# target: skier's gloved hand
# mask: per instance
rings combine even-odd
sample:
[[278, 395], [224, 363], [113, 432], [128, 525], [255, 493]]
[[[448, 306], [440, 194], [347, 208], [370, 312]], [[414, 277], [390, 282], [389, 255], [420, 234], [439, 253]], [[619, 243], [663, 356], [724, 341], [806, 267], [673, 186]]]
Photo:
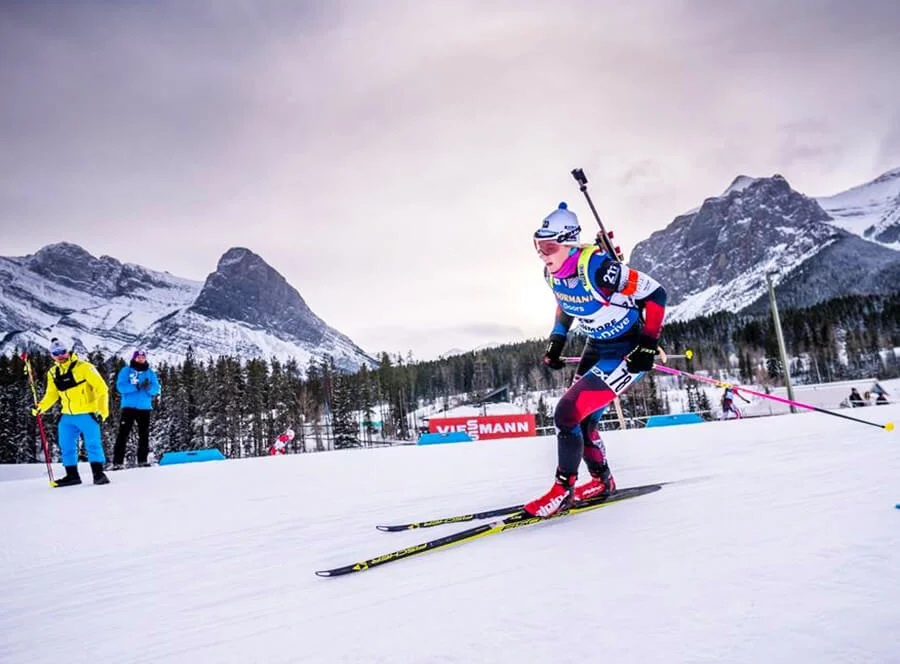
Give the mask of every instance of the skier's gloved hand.
[[94, 412], [96, 413], [91, 413], [91, 417], [99, 424], [101, 424], [105, 421], [105, 417], [104, 417], [99, 413]]
[[149, 388], [150, 384], [150, 380], [147, 378], [145, 378], [140, 382], [139, 387], [141, 389], [145, 389]]
[[565, 367], [565, 362], [560, 359], [561, 354], [566, 342], [566, 335], [552, 334], [549, 339], [549, 343], [542, 361], [544, 365], [548, 366], [551, 370], [559, 370]]
[[653, 368], [654, 360], [658, 350], [658, 341], [651, 337], [642, 334], [639, 338], [638, 345], [625, 357], [627, 370], [631, 373], [637, 373], [649, 371]]
[[42, 412], [39, 407], [34, 407], [32, 408], [31, 408], [30, 412], [33, 417], [37, 417], [38, 415], [42, 414]]

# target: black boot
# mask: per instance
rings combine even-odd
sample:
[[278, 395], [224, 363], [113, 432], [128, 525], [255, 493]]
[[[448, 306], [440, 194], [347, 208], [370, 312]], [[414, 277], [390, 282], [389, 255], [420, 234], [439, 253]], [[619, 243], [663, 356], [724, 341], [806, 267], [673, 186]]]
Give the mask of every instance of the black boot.
[[109, 484], [110, 482], [103, 469], [104, 464], [99, 462], [91, 462], [91, 467], [93, 475], [93, 483], [96, 485]]
[[82, 483], [78, 470], [77, 465], [65, 466], [66, 476], [55, 481], [54, 484], [55, 487], [62, 487], [78, 485]]

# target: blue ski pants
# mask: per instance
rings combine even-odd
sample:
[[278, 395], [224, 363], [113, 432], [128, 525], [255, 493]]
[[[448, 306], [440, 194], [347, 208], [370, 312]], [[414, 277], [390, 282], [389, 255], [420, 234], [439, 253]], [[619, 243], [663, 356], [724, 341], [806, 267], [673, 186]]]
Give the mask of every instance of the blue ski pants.
[[78, 461], [77, 444], [79, 434], [83, 435], [89, 462], [105, 463], [105, 456], [101, 441], [100, 424], [89, 414], [81, 414], [73, 415], [65, 414], [60, 417], [58, 428], [58, 437], [64, 466], [76, 466]]

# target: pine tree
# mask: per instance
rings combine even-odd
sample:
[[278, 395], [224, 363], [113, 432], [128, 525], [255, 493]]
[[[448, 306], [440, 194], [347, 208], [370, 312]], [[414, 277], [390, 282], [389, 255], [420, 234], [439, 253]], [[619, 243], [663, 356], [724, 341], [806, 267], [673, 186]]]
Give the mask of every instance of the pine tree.
[[[18, 354], [14, 354], [10, 357], [0, 356], [0, 463], [10, 463], [33, 462], [43, 459], [43, 452], [36, 420], [28, 414], [33, 404], [33, 397], [24, 370], [24, 364]], [[29, 426], [38, 435], [26, 435]]]
[[536, 428], [544, 428], [552, 426], [553, 423], [550, 411], [543, 394], [541, 394], [538, 400], [536, 416]]
[[266, 361], [257, 359], [252, 359], [247, 362], [245, 369], [246, 379], [246, 390], [245, 399], [248, 415], [250, 453], [254, 456], [260, 456], [267, 453], [269, 446], [267, 436], [270, 429], [269, 414], [267, 407], [267, 391], [268, 371]]
[[374, 397], [374, 386], [372, 378], [368, 370], [367, 366], [363, 363], [358, 376], [359, 384], [358, 391], [359, 397], [364, 439], [366, 445], [371, 445], [373, 432], [374, 434], [373, 418], [375, 410]]
[[332, 395], [331, 404], [332, 424], [334, 435], [334, 448], [341, 449], [360, 446], [359, 427], [355, 417], [351, 396], [351, 392], [349, 384], [349, 378], [337, 373], [332, 364]]
[[180, 413], [180, 426], [181, 450], [192, 450], [199, 449], [200, 445], [199, 436], [197, 435], [199, 410], [198, 405], [198, 366], [195, 360], [193, 348], [189, 345], [186, 352], [186, 356], [181, 368], [180, 391], [178, 395], [182, 401]]
[[205, 414], [208, 424], [208, 444], [218, 448], [226, 457], [237, 458], [243, 456], [241, 446], [243, 424], [241, 407], [243, 388], [242, 372], [239, 362], [229, 357], [219, 357], [210, 370], [209, 387], [207, 391]]

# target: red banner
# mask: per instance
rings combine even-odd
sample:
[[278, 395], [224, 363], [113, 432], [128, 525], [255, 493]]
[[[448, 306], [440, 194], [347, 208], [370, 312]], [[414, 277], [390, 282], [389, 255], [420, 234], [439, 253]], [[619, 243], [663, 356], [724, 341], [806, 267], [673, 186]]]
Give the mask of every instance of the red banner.
[[466, 432], [472, 440], [535, 436], [535, 420], [533, 414], [516, 414], [512, 415], [459, 417], [453, 418], [429, 418], [429, 432], [434, 433]]

